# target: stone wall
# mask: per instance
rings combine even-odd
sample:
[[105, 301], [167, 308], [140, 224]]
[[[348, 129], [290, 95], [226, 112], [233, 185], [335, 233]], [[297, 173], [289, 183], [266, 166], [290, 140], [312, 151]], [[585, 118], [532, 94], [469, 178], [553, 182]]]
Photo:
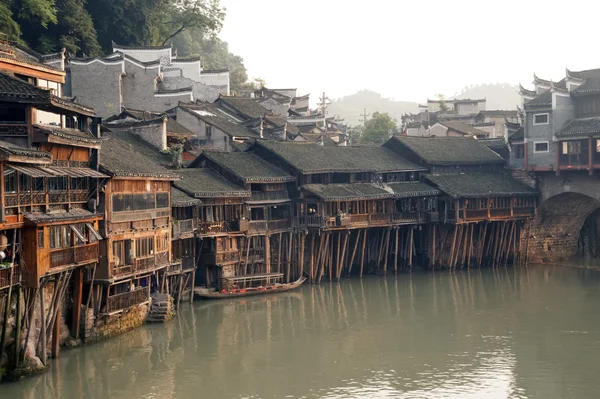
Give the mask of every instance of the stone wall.
[[85, 344], [97, 342], [116, 336], [141, 326], [146, 321], [151, 304], [143, 304], [131, 308], [119, 314], [111, 316], [99, 317], [96, 321], [92, 309], [84, 310], [82, 314], [82, 326]]
[[155, 147], [161, 150], [167, 150], [167, 140], [166, 123], [161, 120], [150, 123], [144, 122], [136, 124], [132, 126], [120, 126], [117, 124], [113, 124], [109, 125], [112, 131], [117, 132], [129, 132], [138, 136]]
[[123, 72], [123, 62], [118, 62], [114, 63], [97, 60], [90, 63], [79, 63], [71, 62], [70, 66], [69, 81], [68, 85], [71, 96], [76, 97], [77, 102], [94, 108], [98, 116], [106, 117], [117, 114], [121, 111], [122, 102], [121, 91], [121, 75]]

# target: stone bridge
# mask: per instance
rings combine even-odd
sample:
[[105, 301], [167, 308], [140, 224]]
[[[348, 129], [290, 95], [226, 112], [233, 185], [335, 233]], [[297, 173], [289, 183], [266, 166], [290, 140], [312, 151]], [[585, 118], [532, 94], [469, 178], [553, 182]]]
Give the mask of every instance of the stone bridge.
[[587, 171], [562, 173], [558, 176], [553, 173], [539, 173], [535, 175], [536, 185], [541, 193], [540, 204], [537, 209], [537, 214], [531, 225], [528, 250], [529, 262], [536, 263], [549, 263], [571, 258], [577, 254], [582, 228], [587, 219], [600, 207], [600, 175], [590, 175]]

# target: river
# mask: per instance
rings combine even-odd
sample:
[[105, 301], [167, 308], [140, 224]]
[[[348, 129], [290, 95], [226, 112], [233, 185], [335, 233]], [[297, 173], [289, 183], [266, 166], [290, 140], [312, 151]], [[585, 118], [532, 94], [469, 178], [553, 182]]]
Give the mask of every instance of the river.
[[297, 291], [276, 296], [222, 301], [198, 301], [181, 309], [178, 317], [168, 324], [148, 325], [102, 343], [62, 352], [46, 374], [0, 386], [0, 398], [100, 398], [104, 399], [169, 398], [597, 398], [600, 390], [600, 271], [571, 268], [531, 266], [523, 269], [480, 270], [363, 278], [303, 287]]

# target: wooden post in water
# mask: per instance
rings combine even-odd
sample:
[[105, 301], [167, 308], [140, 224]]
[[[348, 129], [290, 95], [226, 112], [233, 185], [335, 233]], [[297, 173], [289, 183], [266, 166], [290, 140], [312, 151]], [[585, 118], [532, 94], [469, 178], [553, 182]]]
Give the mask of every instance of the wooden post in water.
[[344, 235], [344, 242], [342, 248], [342, 252], [340, 262], [340, 266], [338, 270], [337, 279], [339, 280], [341, 277], [342, 270], [344, 266], [344, 259], [346, 254], [348, 243], [348, 241], [350, 233], [347, 230]]
[[395, 228], [395, 235], [394, 264], [394, 272], [396, 276], [398, 272], [398, 259], [399, 253], [398, 255], [399, 241], [399, 229], [397, 228]]
[[365, 248], [367, 240], [367, 229], [365, 229], [364, 232], [363, 237], [363, 241], [361, 255], [360, 274], [361, 279], [363, 275], [363, 269], [365, 257], [366, 256], [365, 252]]

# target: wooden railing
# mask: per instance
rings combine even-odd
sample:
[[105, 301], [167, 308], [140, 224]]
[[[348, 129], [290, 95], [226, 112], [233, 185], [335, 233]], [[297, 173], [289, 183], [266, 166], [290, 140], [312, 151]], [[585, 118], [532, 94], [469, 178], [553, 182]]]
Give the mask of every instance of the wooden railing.
[[369, 224], [372, 225], [387, 224], [391, 223], [392, 218], [392, 214], [390, 213], [377, 213], [373, 214], [369, 214]]
[[27, 123], [17, 124], [8, 124], [2, 123], [4, 124], [0, 124], [0, 136], [28, 136]]
[[239, 251], [235, 250], [231, 250], [233, 251], [226, 251], [218, 252], [216, 255], [215, 263], [218, 264], [237, 262], [240, 260], [240, 255]]
[[113, 262], [112, 264], [111, 262], [111, 277], [119, 277], [124, 275], [128, 275], [133, 273], [133, 265], [117, 265]]
[[398, 212], [393, 214], [392, 219], [394, 223], [419, 223], [425, 221], [425, 217], [424, 213], [415, 211], [407, 211], [403, 212]]
[[502, 208], [496, 209], [492, 208], [491, 210], [490, 208], [490, 217], [493, 218], [504, 218], [511, 217], [511, 209], [509, 208]]
[[189, 234], [193, 233], [198, 227], [198, 223], [197, 219], [189, 219], [185, 220], [173, 220], [173, 238], [177, 238], [184, 234]]
[[167, 268], [167, 273], [172, 274], [179, 273], [183, 270], [182, 268], [182, 264], [181, 260], [179, 260], [171, 263]]
[[237, 231], [236, 222], [221, 221], [217, 222], [199, 222], [197, 226], [199, 235], [210, 235], [230, 232]]
[[271, 220], [267, 222], [267, 227], [268, 231], [275, 231], [286, 230], [290, 228], [291, 228], [291, 221], [288, 219], [283, 219], [281, 220]]
[[249, 221], [249, 227], [248, 232], [253, 233], [262, 232], [266, 232], [268, 228], [268, 225], [266, 220], [253, 220]]
[[[16, 284], [20, 283], [20, 265], [15, 265], [11, 267], [0, 269], [0, 290], [2, 290]], [[11, 272], [12, 274], [12, 281], [11, 278]]]
[[96, 242], [89, 244], [50, 251], [50, 267], [52, 268], [75, 264], [82, 264], [97, 261], [98, 257], [98, 243]]
[[142, 287], [133, 291], [109, 296], [107, 300], [106, 313], [109, 314], [135, 306], [145, 302], [149, 300], [150, 294], [149, 287]]
[[461, 211], [459, 211], [459, 217], [461, 217], [464, 219], [487, 219], [488, 217], [488, 209], [464, 209]]
[[193, 257], [186, 257], [182, 259], [182, 267], [184, 271], [191, 270], [195, 269], [196, 265], [196, 259]]
[[531, 217], [535, 216], [535, 208], [531, 207], [517, 207], [513, 208], [513, 216], [516, 217]]
[[155, 256], [155, 265], [158, 266], [164, 266], [168, 264], [169, 264], [169, 255], [168, 251], [164, 251], [166, 252], [157, 253]]
[[287, 190], [281, 190], [279, 191], [252, 191], [250, 199], [252, 201], [260, 201], [281, 200], [289, 200], [289, 194]]
[[135, 272], [139, 272], [153, 269], [155, 265], [155, 259], [154, 255], [149, 255], [151, 256], [141, 257], [134, 259], [134, 270]]
[[295, 222], [296, 226], [301, 227], [305, 227], [320, 228], [325, 226], [325, 220], [322, 216], [312, 215], [310, 216], [299, 216], [295, 218]]

